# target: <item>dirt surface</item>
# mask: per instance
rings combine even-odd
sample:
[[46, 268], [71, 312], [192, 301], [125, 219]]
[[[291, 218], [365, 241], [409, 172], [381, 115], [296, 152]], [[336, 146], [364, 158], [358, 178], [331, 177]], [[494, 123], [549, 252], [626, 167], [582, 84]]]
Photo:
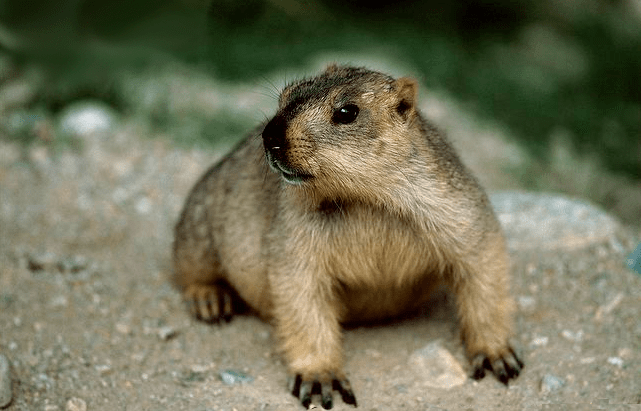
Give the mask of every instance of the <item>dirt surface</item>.
[[[270, 326], [253, 317], [236, 317], [230, 324], [211, 326], [191, 320], [168, 280], [171, 230], [188, 189], [218, 153], [180, 150], [165, 142], [135, 139], [136, 129], [123, 128], [113, 136], [87, 139], [81, 152], [64, 150], [54, 153], [42, 145], [27, 149], [0, 140], [0, 353], [11, 362], [11, 410], [273, 410], [302, 409], [287, 392], [285, 368], [273, 347]], [[469, 379], [450, 390], [432, 388], [410, 362], [411, 355], [436, 340], [468, 371], [451, 308], [446, 299], [437, 301], [421, 316], [404, 321], [348, 330], [345, 334], [346, 368], [362, 410], [490, 408], [539, 409], [545, 404], [578, 404], [601, 409], [630, 409], [641, 402], [641, 321], [641, 277], [628, 270], [623, 263], [638, 240], [610, 217], [595, 209], [562, 219], [549, 208], [531, 206], [538, 196], [530, 197], [531, 214], [514, 194], [502, 195], [500, 217], [507, 229], [513, 258], [514, 293], [519, 304], [516, 344], [522, 348], [526, 369], [508, 389], [491, 377], [477, 383]], [[227, 384], [220, 375], [243, 377], [244, 382]], [[585, 240], [564, 244], [563, 235]], [[350, 409], [339, 401], [335, 409]], [[555, 240], [556, 248], [545, 246]]]
[[[11, 141], [0, 132], [0, 408], [9, 400], [8, 410], [76, 411], [89, 410], [290, 410], [303, 409], [287, 391], [286, 368], [275, 351], [270, 326], [253, 317], [242, 316], [223, 326], [212, 326], [190, 319], [176, 291], [168, 283], [172, 228], [188, 191], [202, 172], [223, 153], [181, 148], [163, 138], [148, 139], [149, 130], [139, 122], [109, 118], [76, 136], [78, 149], [51, 143], [55, 121], [46, 116], [29, 124], [38, 141], [28, 147]], [[421, 316], [401, 321], [351, 329], [345, 332], [346, 370], [362, 410], [491, 409], [547, 409], [550, 404], [563, 404], [562, 409], [635, 409], [641, 401], [641, 277], [626, 268], [625, 260], [638, 243], [638, 231], [621, 226], [615, 218], [582, 202], [556, 196], [511, 192], [492, 196], [508, 238], [513, 264], [513, 291], [518, 303], [516, 345], [521, 349], [527, 368], [508, 389], [491, 376], [481, 381], [457, 380], [450, 389], [436, 388], [428, 352], [446, 353], [445, 372], [470, 369], [458, 338], [456, 322], [448, 298], [437, 299]], [[518, 189], [518, 181], [503, 170], [520, 163], [519, 150], [487, 128], [478, 132], [478, 125], [453, 112], [448, 104], [427, 95], [423, 109], [443, 124], [463, 152], [463, 157], [487, 186]], [[23, 129], [8, 120], [37, 118], [18, 110], [31, 96], [29, 87], [9, 90], [6, 86], [0, 97], [3, 129]], [[195, 87], [207, 95], [207, 104], [228, 92], [211, 87]], [[336, 397], [336, 410], [351, 409]]]

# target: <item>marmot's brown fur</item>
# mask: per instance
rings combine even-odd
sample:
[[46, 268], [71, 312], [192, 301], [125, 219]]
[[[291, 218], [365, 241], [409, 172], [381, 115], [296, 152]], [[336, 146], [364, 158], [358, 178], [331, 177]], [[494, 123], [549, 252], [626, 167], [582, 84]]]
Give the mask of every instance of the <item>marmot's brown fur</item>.
[[396, 79], [367, 69], [331, 65], [317, 77], [296, 82], [283, 89], [276, 115], [256, 133], [252, 134], [202, 177], [190, 194], [176, 228], [174, 247], [174, 280], [197, 318], [209, 321], [231, 318], [238, 296], [264, 319], [272, 320], [292, 377], [291, 391], [308, 407], [313, 392], [319, 392], [324, 409], [332, 406], [332, 390], [339, 390], [345, 403], [357, 403], [342, 366], [341, 323], [383, 319], [418, 309], [440, 284], [449, 287], [455, 298], [462, 338], [476, 378], [482, 378], [488, 368], [504, 383], [518, 376], [523, 364], [510, 345], [514, 304], [509, 292], [508, 258], [503, 235], [483, 189], [459, 159], [445, 138], [421, 117], [417, 109], [417, 84], [409, 78]]

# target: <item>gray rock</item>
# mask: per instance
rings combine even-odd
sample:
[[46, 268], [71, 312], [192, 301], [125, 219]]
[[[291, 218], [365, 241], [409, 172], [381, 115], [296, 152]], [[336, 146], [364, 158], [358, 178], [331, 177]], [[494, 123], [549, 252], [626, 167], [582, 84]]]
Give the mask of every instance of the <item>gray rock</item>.
[[448, 389], [461, 385], [468, 379], [467, 375], [458, 361], [453, 357], [449, 351], [441, 346], [440, 342], [436, 341], [414, 352], [409, 359], [409, 364], [416, 374], [422, 381], [423, 385], [430, 387]]
[[620, 225], [615, 218], [586, 202], [557, 195], [541, 193], [511, 192], [499, 192], [491, 194], [490, 199], [505, 232], [509, 248], [513, 250], [540, 250], [581, 249], [594, 244], [609, 242], [617, 231], [620, 230]]
[[0, 408], [8, 407], [11, 403], [13, 398], [12, 385], [12, 380], [11, 369], [9, 361], [7, 357], [1, 354], [0, 355]]

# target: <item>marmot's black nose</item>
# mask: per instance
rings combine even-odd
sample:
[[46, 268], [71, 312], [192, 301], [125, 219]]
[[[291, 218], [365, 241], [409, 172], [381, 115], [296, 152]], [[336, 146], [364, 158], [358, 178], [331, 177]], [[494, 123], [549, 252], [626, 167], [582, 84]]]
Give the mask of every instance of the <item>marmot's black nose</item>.
[[289, 144], [286, 138], [287, 123], [285, 118], [280, 115], [277, 115], [266, 125], [262, 133], [262, 136], [265, 150], [269, 152], [273, 156], [280, 159], [287, 151]]

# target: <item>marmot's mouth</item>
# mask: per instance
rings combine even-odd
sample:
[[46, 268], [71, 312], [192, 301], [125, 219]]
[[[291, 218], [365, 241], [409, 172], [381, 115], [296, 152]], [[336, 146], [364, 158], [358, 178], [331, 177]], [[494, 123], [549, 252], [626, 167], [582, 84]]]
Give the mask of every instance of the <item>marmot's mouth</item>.
[[297, 173], [286, 172], [281, 170], [281, 175], [282, 173], [283, 178], [287, 183], [294, 184], [301, 184], [308, 180], [312, 178], [312, 176], [307, 174]]
[[301, 172], [285, 165], [277, 159], [267, 150], [267, 156], [268, 162], [271, 168], [275, 171], [279, 172], [287, 183], [297, 185], [301, 184], [309, 180], [314, 176]]

